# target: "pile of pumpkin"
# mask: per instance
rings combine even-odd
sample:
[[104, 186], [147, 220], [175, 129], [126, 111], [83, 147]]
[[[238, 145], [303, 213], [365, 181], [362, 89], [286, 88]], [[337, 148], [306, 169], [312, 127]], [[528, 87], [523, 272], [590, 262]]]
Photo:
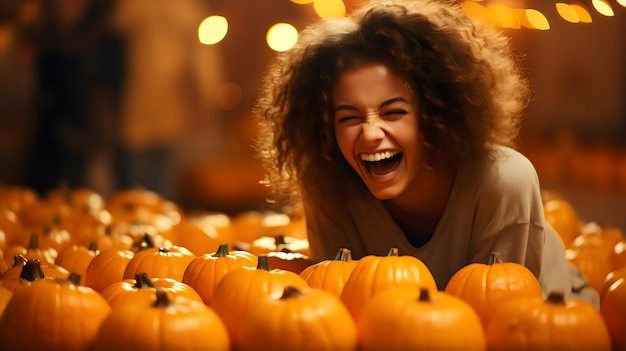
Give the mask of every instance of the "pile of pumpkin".
[[[388, 256], [369, 256], [353, 261], [348, 247], [340, 249], [335, 259], [314, 263], [307, 259], [306, 230], [301, 215], [250, 211], [233, 217], [220, 213], [184, 213], [177, 205], [145, 189], [127, 189], [114, 194], [108, 201], [90, 190], [58, 188], [41, 199], [29, 188], [5, 187], [0, 192], [0, 349], [91, 350], [131, 349], [152, 350], [260, 350], [264, 349], [315, 350], [358, 350], [451, 349], [463, 350], [560, 349], [626, 350], [626, 268], [623, 251], [625, 237], [616, 229], [579, 221], [570, 204], [560, 198], [546, 199], [546, 217], [564, 239], [573, 263], [587, 274], [605, 272], [604, 279], [589, 279], [602, 295], [600, 310], [585, 302], [572, 300], [557, 290], [544, 298], [536, 278], [522, 265], [501, 261], [497, 252], [488, 264], [470, 264], [456, 273], [444, 290], [438, 290], [430, 271], [422, 262], [391, 247]], [[600, 258], [607, 265], [601, 270], [595, 266]]]

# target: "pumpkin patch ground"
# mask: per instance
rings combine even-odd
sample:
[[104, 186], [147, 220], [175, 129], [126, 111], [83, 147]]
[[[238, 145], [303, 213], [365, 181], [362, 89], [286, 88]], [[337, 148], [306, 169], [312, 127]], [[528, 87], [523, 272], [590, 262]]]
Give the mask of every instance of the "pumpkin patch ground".
[[139, 188], [122, 190], [107, 199], [88, 189], [59, 189], [43, 197], [26, 188], [0, 187], [0, 350], [254, 350], [529, 350], [542, 349], [575, 350], [626, 350], [626, 237], [619, 229], [579, 218], [573, 205], [553, 194], [544, 200], [546, 219], [557, 231], [566, 246], [569, 262], [580, 270], [600, 295], [600, 308], [565, 298], [561, 291], [543, 297], [537, 280], [524, 265], [503, 261], [495, 251], [489, 263], [468, 265], [456, 272], [445, 289], [438, 291], [429, 268], [421, 261], [390, 246], [388, 255], [353, 259], [349, 247], [339, 248], [336, 258], [318, 262], [311, 261], [303, 213], [283, 213], [268, 211], [247, 211], [236, 214], [187, 210], [155, 193]]

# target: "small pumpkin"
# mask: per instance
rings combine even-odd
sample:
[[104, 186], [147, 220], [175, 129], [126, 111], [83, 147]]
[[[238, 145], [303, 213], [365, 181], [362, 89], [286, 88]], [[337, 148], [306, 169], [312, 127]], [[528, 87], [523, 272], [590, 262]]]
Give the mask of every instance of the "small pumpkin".
[[289, 271], [277, 269], [271, 269], [267, 256], [261, 254], [258, 258], [258, 267], [242, 267], [233, 270], [224, 275], [213, 291], [213, 295], [210, 301], [210, 305], [223, 321], [234, 347], [236, 347], [236, 340], [240, 323], [250, 309], [267, 296], [274, 293], [281, 293], [288, 285], [300, 289], [309, 287], [306, 281], [296, 273]]
[[545, 202], [543, 208], [546, 221], [556, 230], [567, 249], [571, 246], [573, 242], [581, 233], [581, 223], [577, 212], [573, 205], [568, 201], [562, 198], [554, 198]]
[[339, 297], [347, 280], [354, 269], [358, 261], [352, 259], [351, 252], [348, 248], [340, 248], [335, 258], [331, 260], [325, 260], [309, 266], [303, 270], [300, 274], [311, 287], [321, 289], [330, 292], [336, 296]]
[[169, 294], [171, 299], [182, 298], [203, 302], [201, 298], [195, 290], [188, 285], [170, 278], [151, 278], [145, 273], [138, 273], [134, 279], [127, 279], [112, 284], [103, 289], [100, 293], [113, 309], [126, 304], [141, 305], [148, 305], [154, 302], [156, 297], [154, 291], [158, 288], [163, 288]]
[[444, 291], [462, 299], [475, 309], [484, 326], [486, 326], [497, 308], [504, 303], [512, 299], [542, 297], [542, 290], [538, 280], [530, 270], [523, 265], [513, 262], [503, 262], [499, 253], [492, 252], [488, 264], [480, 263], [472, 263], [462, 268], [453, 275], [447, 284]]
[[355, 349], [357, 336], [356, 327], [348, 311], [337, 296], [323, 290], [311, 288], [297, 288], [288, 285], [281, 293], [273, 294], [257, 302], [241, 322], [237, 343], [239, 351], [264, 349], [283, 350], [306, 350], [351, 351]]
[[233, 270], [244, 266], [251, 267], [255, 267], [259, 264], [257, 256], [245, 251], [229, 251], [229, 247], [228, 243], [222, 243], [216, 252], [199, 256], [193, 259], [188, 265], [183, 275], [182, 282], [187, 284], [196, 290], [201, 297], [205, 304], [209, 305], [215, 288], [224, 275]]
[[124, 279], [124, 273], [128, 264], [134, 255], [134, 252], [126, 250], [110, 249], [101, 252], [91, 260], [85, 272], [85, 285], [90, 287], [99, 292], [109, 285]]
[[436, 283], [432, 274], [425, 264], [416, 257], [404, 255], [400, 256], [397, 248], [391, 248], [387, 256], [368, 255], [360, 259], [344, 285], [340, 298], [347, 307], [354, 319], [358, 320], [359, 314], [364, 305], [374, 296], [383, 291], [389, 288], [397, 286], [408, 286], [417, 289], [424, 287], [437, 290]]
[[223, 240], [215, 227], [209, 224], [188, 217], [182, 219], [179, 223], [173, 226], [171, 233], [171, 240], [175, 245], [184, 247], [188, 249], [195, 255], [200, 255], [216, 251]]
[[87, 268], [90, 263], [97, 255], [99, 253], [96, 242], [93, 242], [87, 247], [80, 245], [73, 245], [60, 252], [54, 263], [64, 268], [70, 272], [75, 273], [81, 276], [80, 284], [85, 286], [85, 277]]
[[230, 341], [223, 324], [215, 312], [201, 302], [184, 299], [172, 300], [165, 290], [160, 287], [151, 292], [154, 296], [154, 303], [147, 305], [125, 305], [113, 310], [102, 323], [94, 342], [93, 351], [128, 350], [205, 350], [226, 351], [230, 350]]
[[22, 256], [18, 255], [15, 258], [15, 265], [10, 268], [2, 277], [3, 286], [12, 291], [18, 286], [22, 284], [28, 284], [34, 280], [46, 278], [47, 279], [68, 279], [71, 273], [60, 266], [43, 262], [38, 259], [27, 259]]
[[86, 350], [91, 348], [101, 323], [111, 310], [106, 301], [93, 289], [78, 285], [79, 277], [72, 274], [67, 280], [45, 279], [37, 280], [28, 285], [23, 285], [15, 289], [0, 321], [0, 349], [7, 350]]
[[490, 321], [485, 330], [488, 349], [496, 351], [525, 350], [582, 350], [607, 351], [611, 350], [611, 342], [607, 328], [599, 312], [589, 303], [583, 300], [565, 299], [563, 293], [559, 291], [552, 291], [546, 299], [536, 297], [517, 299], [503, 304], [496, 312]]
[[18, 254], [22, 255], [28, 259], [36, 259], [53, 264], [58, 256], [58, 252], [54, 248], [50, 247], [45, 248], [40, 246], [39, 240], [41, 235], [37, 232], [32, 232], [29, 237], [29, 241], [26, 246], [18, 245], [9, 245], [6, 249], [5, 253], [7, 256], [5, 257], [13, 257]]
[[600, 313], [608, 329], [614, 350], [626, 350], [626, 266], [608, 275], [602, 290], [600, 309]]
[[133, 279], [137, 273], [146, 272], [150, 277], [157, 278], [169, 278], [181, 281], [188, 265], [196, 256], [184, 247], [177, 246], [173, 246], [169, 248], [163, 247], [153, 247], [142, 250], [136, 253], [128, 263], [124, 273], [124, 279]]
[[482, 325], [478, 316], [471, 306], [459, 298], [444, 292], [425, 288], [393, 287], [375, 296], [364, 306], [357, 321], [358, 341], [359, 350], [460, 350], [486, 350], [486, 342]]

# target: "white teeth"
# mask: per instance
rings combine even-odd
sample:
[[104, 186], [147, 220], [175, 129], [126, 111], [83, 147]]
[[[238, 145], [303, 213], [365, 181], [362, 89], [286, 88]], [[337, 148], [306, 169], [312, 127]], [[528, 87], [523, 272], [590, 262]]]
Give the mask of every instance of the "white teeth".
[[390, 158], [394, 156], [400, 152], [398, 151], [386, 151], [384, 152], [379, 152], [371, 154], [367, 154], [363, 153], [360, 154], [363, 161], [367, 161], [372, 162], [379, 161], [381, 160]]

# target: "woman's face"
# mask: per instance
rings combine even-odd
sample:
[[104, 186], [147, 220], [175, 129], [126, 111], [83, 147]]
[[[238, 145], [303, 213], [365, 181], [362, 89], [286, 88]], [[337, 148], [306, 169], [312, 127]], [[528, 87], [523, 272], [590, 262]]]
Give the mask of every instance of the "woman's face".
[[405, 193], [419, 182], [423, 144], [418, 128], [418, 107], [412, 93], [402, 78], [382, 64], [374, 63], [347, 70], [340, 76], [332, 91], [334, 115], [334, 126], [338, 145], [344, 157], [360, 176], [371, 192], [377, 199], [386, 200], [395, 198]]

